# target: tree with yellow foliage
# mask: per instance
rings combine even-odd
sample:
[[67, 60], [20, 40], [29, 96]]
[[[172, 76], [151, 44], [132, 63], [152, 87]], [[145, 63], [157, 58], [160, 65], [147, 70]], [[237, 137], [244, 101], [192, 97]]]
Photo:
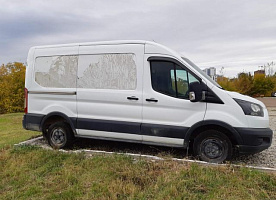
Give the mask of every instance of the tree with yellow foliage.
[[24, 91], [25, 75], [25, 71], [26, 67], [23, 63], [15, 62], [13, 63], [9, 63], [0, 67], [0, 114], [6, 113], [17, 112], [22, 112], [24, 109]]

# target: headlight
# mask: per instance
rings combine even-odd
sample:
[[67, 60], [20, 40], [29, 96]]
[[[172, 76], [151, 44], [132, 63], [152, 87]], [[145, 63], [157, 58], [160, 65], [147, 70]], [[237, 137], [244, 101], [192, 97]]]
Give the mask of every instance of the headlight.
[[264, 115], [263, 109], [260, 105], [250, 102], [238, 99], [235, 99], [234, 97], [234, 99], [240, 106], [243, 110], [245, 114], [245, 115], [258, 116], [259, 116], [263, 117]]

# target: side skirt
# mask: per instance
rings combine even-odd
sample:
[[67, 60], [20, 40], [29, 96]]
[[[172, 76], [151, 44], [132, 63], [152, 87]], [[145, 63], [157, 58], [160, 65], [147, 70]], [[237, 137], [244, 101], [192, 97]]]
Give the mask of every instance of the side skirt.
[[77, 129], [77, 133], [79, 133], [74, 137], [81, 138], [88, 138], [101, 140], [116, 141], [125, 142], [145, 144], [172, 147], [183, 148], [184, 140], [185, 139], [178, 139], [165, 137], [153, 136], [138, 135], [134, 134], [120, 133], [109, 132], [89, 130]]

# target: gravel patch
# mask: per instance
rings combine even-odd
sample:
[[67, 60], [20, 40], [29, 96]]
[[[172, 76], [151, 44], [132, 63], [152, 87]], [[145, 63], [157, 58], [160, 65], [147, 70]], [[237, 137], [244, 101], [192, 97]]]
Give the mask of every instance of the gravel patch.
[[[141, 144], [137, 144], [120, 142], [98, 140], [88, 139], [78, 139], [72, 148], [66, 150], [78, 150], [82, 151], [91, 150], [120, 153], [137, 154], [156, 156], [164, 158], [183, 159], [194, 159], [193, 157], [187, 154], [186, 150], [176, 148], [153, 146]], [[261, 167], [276, 168], [276, 107], [270, 107], [268, 108], [270, 119], [270, 128], [274, 131], [274, 135], [271, 147], [270, 148], [259, 153], [253, 155], [243, 156], [236, 157], [234, 160], [230, 161], [231, 164], [246, 165]], [[23, 142], [23, 144], [30, 145], [35, 145], [43, 147], [41, 148], [51, 149], [51, 148], [44, 139], [40, 137], [41, 138]]]

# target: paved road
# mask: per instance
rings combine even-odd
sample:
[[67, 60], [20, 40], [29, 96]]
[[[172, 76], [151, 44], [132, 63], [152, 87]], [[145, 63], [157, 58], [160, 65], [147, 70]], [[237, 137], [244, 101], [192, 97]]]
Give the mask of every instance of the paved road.
[[276, 107], [276, 97], [265, 97], [261, 98], [255, 98], [263, 102], [266, 106], [267, 107]]

